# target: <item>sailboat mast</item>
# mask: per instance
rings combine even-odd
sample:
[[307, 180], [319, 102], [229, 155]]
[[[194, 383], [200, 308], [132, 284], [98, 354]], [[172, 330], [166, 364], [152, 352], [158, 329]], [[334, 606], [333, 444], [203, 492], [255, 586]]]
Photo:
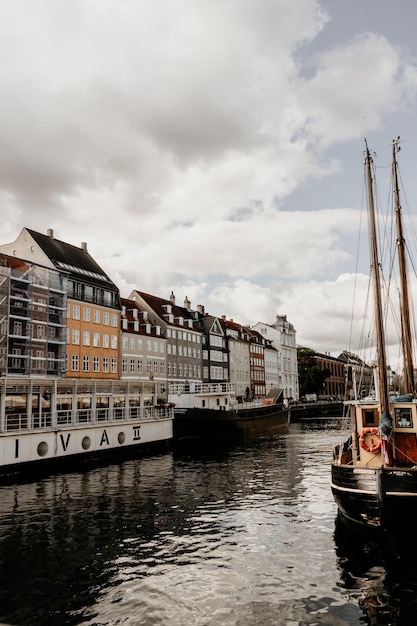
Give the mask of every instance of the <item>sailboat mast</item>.
[[399, 150], [399, 145], [400, 138], [398, 137], [392, 144], [393, 153], [392, 166], [393, 186], [396, 220], [398, 257], [400, 278], [400, 295], [401, 317], [401, 324], [402, 330], [401, 337], [404, 359], [404, 371], [405, 393], [414, 393], [414, 378], [412, 348], [412, 340], [410, 314], [410, 306], [405, 249], [405, 240], [403, 235], [402, 214], [399, 191], [398, 176], [398, 167], [396, 155]]
[[373, 284], [376, 328], [377, 356], [379, 395], [381, 414], [389, 412], [388, 386], [387, 375], [387, 368], [383, 314], [381, 287], [380, 266], [378, 252], [378, 246], [374, 199], [372, 174], [371, 167], [373, 161], [369, 151], [366, 139], [365, 140], [365, 158], [366, 174], [368, 197], [369, 228], [371, 251], [371, 271]]

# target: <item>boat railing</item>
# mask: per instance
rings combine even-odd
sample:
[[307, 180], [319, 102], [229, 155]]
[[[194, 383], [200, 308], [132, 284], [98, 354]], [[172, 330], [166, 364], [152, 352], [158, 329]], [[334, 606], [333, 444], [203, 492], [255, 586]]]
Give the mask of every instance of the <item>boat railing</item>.
[[32, 423], [30, 424], [27, 412], [22, 412], [10, 413], [5, 416], [4, 426], [1, 432], [27, 432], [54, 428], [75, 427], [82, 425], [109, 424], [126, 420], [139, 421], [173, 419], [173, 406], [158, 405], [142, 407], [138, 406], [128, 407], [117, 407], [112, 410], [100, 408], [95, 410], [91, 409], [82, 409], [74, 412], [70, 409], [56, 411], [55, 419], [51, 412], [36, 413], [32, 415]]
[[236, 411], [240, 411], [248, 409], [252, 409], [260, 407], [263, 405], [263, 400], [264, 399], [260, 398], [259, 399], [255, 399], [247, 402], [234, 402], [230, 405], [232, 409]]
[[182, 383], [173, 383], [169, 384], [169, 394], [176, 395], [188, 394], [201, 395], [215, 395], [232, 394], [233, 390], [233, 384], [226, 382], [206, 383], [194, 382], [186, 382]]

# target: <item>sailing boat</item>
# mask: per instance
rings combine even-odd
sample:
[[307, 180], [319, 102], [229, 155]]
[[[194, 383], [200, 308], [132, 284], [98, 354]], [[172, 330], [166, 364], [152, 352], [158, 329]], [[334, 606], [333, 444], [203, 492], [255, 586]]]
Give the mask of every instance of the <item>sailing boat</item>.
[[392, 142], [393, 153], [392, 166], [397, 235], [398, 261], [400, 278], [401, 342], [404, 357], [404, 378], [406, 387], [404, 396], [389, 397], [389, 389], [383, 301], [381, 289], [381, 266], [377, 239], [376, 214], [374, 198], [373, 160], [365, 140], [365, 165], [368, 205], [372, 284], [374, 297], [375, 327], [377, 350], [377, 376], [375, 397], [345, 402], [350, 407], [351, 433], [347, 440], [334, 448], [331, 469], [331, 488], [340, 512], [348, 519], [368, 527], [395, 532], [404, 528], [417, 512], [417, 403], [414, 399], [414, 386], [410, 315], [405, 250], [398, 182], [398, 166], [396, 157], [399, 147], [399, 138]]

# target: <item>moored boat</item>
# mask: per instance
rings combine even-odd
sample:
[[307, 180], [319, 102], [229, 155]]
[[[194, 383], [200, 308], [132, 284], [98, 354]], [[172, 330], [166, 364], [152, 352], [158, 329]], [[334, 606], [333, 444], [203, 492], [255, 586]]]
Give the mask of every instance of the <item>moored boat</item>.
[[0, 380], [0, 480], [50, 473], [64, 469], [72, 470], [87, 463], [138, 455], [142, 450], [164, 448], [171, 443], [173, 435], [173, 415], [171, 407], [146, 405], [140, 383], [118, 380], [89, 380], [17, 378], [6, 377]]
[[377, 233], [377, 221], [374, 198], [373, 160], [367, 145], [365, 152], [365, 167], [368, 196], [369, 230], [371, 251], [371, 274], [374, 295], [376, 350], [377, 355], [376, 380], [372, 397], [347, 401], [350, 411], [350, 436], [334, 449], [331, 470], [331, 489], [339, 509], [346, 518], [368, 527], [396, 533], [403, 532], [406, 526], [417, 512], [417, 403], [415, 398], [410, 315], [405, 248], [398, 185], [398, 166], [396, 156], [399, 146], [399, 138], [393, 142], [393, 161], [392, 166], [396, 221], [401, 313], [401, 343], [404, 361], [404, 393], [400, 396], [390, 395], [390, 384], [388, 374], [385, 312], [387, 308], [382, 296], [382, 269]]
[[205, 441], [283, 431], [288, 429], [290, 417], [288, 403], [283, 400], [283, 391], [277, 390], [270, 391], [266, 398], [248, 402], [237, 402], [230, 383], [190, 383], [188, 384], [171, 385], [169, 399], [175, 405], [174, 412], [174, 436], [175, 440], [195, 439]]

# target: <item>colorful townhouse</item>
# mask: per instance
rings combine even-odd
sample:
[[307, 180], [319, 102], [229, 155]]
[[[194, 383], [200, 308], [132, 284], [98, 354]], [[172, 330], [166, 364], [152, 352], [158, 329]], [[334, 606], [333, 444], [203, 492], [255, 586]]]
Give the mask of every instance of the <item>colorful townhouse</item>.
[[230, 382], [234, 389], [238, 400], [245, 401], [250, 399], [251, 391], [250, 345], [248, 339], [244, 337], [243, 326], [231, 320], [227, 320], [223, 315], [220, 321], [226, 337], [228, 352], [229, 372]]
[[203, 333], [197, 328], [196, 321], [190, 312], [183, 307], [176, 306], [175, 297], [172, 292], [168, 300], [157, 297], [134, 289], [128, 299], [136, 302], [141, 309], [148, 312], [148, 318], [151, 325], [161, 327], [161, 333], [166, 339], [166, 378], [169, 385], [195, 382], [200, 383], [202, 379], [202, 362]]
[[122, 307], [121, 318], [121, 379], [126, 380], [137, 381], [143, 391], [145, 403], [156, 405], [166, 402], [168, 393], [167, 371], [166, 367], [167, 349], [167, 340], [162, 334], [160, 325], [151, 324], [148, 311], [141, 309], [136, 301], [122, 298], [121, 303]]

